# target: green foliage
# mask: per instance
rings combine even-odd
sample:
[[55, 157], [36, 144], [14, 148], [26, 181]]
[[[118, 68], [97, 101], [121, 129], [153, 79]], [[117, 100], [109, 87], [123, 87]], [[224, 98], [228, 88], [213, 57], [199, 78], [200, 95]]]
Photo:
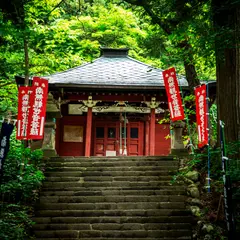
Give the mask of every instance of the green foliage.
[[28, 213], [29, 209], [27, 207], [16, 204], [8, 204], [0, 203], [0, 209], [1, 207], [0, 216], [0, 239], [3, 240], [19, 240], [34, 239], [30, 237], [28, 233], [33, 223], [30, 219], [28, 215]]
[[31, 151], [29, 148], [19, 147], [12, 147], [5, 162], [4, 167], [4, 174], [3, 183], [0, 188], [0, 192], [9, 198], [14, 199], [14, 201], [21, 202], [29, 201], [32, 202], [37, 198], [37, 190], [41, 185], [41, 183], [44, 178], [43, 172], [41, 170], [42, 166], [41, 162], [42, 156], [42, 151], [40, 150]]
[[11, 147], [10, 151], [5, 161], [3, 180], [0, 189], [0, 209], [1, 207], [0, 216], [0, 239], [7, 240], [13, 240], [17, 239], [19, 240], [32, 239], [30, 235], [30, 230], [33, 223], [30, 219], [33, 210], [33, 206], [38, 197], [38, 193], [44, 178], [42, 159], [42, 151], [38, 150], [32, 151], [28, 148], [24, 148], [19, 141], [14, 140], [15, 136], [12, 136]]
[[153, 60], [149, 57], [143, 54], [144, 50], [141, 45], [144, 39], [147, 38], [148, 24], [142, 23], [139, 20], [131, 11], [117, 5], [100, 1], [64, 1], [58, 7], [54, 0], [32, 0], [30, 1], [22, 1], [25, 11], [23, 15], [21, 11], [21, 21], [22, 27], [19, 29], [19, 22], [14, 17], [16, 13], [14, 9], [7, 9], [13, 11], [9, 14], [6, 14], [6, 9], [0, 7], [0, 116], [6, 116], [9, 111], [14, 115], [17, 113], [17, 88], [14, 82], [15, 75], [24, 76], [25, 70], [23, 43], [23, 39], [27, 39], [28, 43], [29, 61], [29, 68], [30, 76], [38, 75], [42, 76], [75, 67], [83, 63], [91, 61], [99, 56], [100, 51], [99, 46], [112, 47], [127, 47], [131, 48], [130, 55], [140, 60], [156, 65]]
[[162, 0], [146, 1], [124, 0], [131, 4], [134, 12], [139, 15], [143, 21], [150, 23], [149, 37], [144, 41], [147, 53], [151, 56], [161, 59], [161, 67], [166, 68], [174, 65], [177, 69], [178, 73], [185, 75], [183, 61], [193, 64], [197, 70], [198, 78], [202, 80], [215, 79], [215, 63], [214, 40], [214, 35], [212, 29], [210, 2], [208, 1], [179, 1], [177, 2], [173, 0], [166, 1]]
[[[240, 141], [232, 143], [227, 143], [226, 148], [227, 155], [229, 159], [226, 163], [226, 172], [230, 177], [232, 185], [233, 200], [231, 204], [232, 204], [236, 220], [239, 224], [240, 219], [238, 214], [239, 210], [240, 192], [240, 161], [239, 157]], [[223, 194], [224, 188], [222, 167], [222, 163], [221, 148], [210, 148], [210, 167], [211, 189], [211, 194], [218, 193]], [[202, 184], [206, 186], [206, 183], [203, 181], [208, 171], [208, 154], [207, 148], [200, 152], [196, 151], [194, 155], [188, 157], [190, 158], [185, 169], [185, 172], [181, 172], [179, 175], [183, 175], [190, 170], [197, 169], [202, 177]], [[178, 175], [174, 177], [177, 179]]]
[[217, 106], [216, 104], [212, 104], [211, 108], [209, 110], [210, 126], [210, 137], [211, 145], [214, 146], [217, 140], [218, 135], [217, 122]]

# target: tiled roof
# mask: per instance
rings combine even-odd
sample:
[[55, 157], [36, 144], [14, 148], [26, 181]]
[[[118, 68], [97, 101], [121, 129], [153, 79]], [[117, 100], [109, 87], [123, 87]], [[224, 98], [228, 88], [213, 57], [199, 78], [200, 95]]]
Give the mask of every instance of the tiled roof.
[[[50, 75], [45, 77], [45, 78], [49, 79], [50, 84], [66, 86], [69, 85], [79, 87], [83, 86], [103, 88], [108, 87], [133, 87], [140, 88], [144, 87], [151, 88], [162, 88], [164, 85], [162, 74], [162, 70], [154, 68], [148, 65], [134, 59], [128, 56], [126, 49], [114, 49], [117, 51], [107, 49], [107, 51], [100, 57], [91, 63], [89, 63], [70, 69], [66, 71]], [[185, 78], [181, 76], [182, 77], [178, 77], [179, 83], [182, 86], [188, 86], [187, 82]], [[123, 54], [125, 50], [126, 54]]]

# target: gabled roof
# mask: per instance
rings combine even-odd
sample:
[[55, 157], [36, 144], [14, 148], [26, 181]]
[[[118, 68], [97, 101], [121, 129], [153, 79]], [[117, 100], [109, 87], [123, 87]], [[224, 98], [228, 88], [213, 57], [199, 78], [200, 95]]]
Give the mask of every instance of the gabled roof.
[[[163, 88], [164, 84], [162, 74], [162, 70], [155, 68], [134, 59], [128, 56], [128, 49], [119, 49], [101, 48], [102, 55], [94, 61], [90, 63], [84, 64], [74, 68], [47, 76], [45, 76], [49, 81], [50, 84], [61, 87], [73, 87], [106, 88], [135, 88], [140, 89], [144, 88], [153, 89]], [[179, 83], [182, 86], [186, 87], [188, 84], [185, 78], [181, 76], [182, 77], [178, 77]]]

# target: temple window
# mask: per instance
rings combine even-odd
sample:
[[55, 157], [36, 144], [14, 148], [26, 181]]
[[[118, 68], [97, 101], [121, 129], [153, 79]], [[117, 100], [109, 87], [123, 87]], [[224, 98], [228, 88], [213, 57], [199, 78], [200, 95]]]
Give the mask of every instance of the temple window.
[[130, 131], [130, 137], [133, 138], [138, 138], [138, 128], [131, 128]]
[[96, 127], [96, 138], [104, 138], [104, 127]]
[[116, 138], [116, 128], [108, 128], [108, 138]]

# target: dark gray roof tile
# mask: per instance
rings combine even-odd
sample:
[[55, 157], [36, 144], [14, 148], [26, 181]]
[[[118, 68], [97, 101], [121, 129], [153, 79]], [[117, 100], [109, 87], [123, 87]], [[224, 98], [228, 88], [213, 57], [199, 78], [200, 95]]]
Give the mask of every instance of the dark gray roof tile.
[[[64, 85], [68, 84], [73, 85], [78, 85], [79, 87], [88, 85], [93, 87], [97, 85], [98, 87], [101, 86], [104, 88], [106, 86], [116, 86], [155, 87], [163, 87], [164, 85], [162, 74], [162, 70], [155, 68], [134, 59], [128, 56], [103, 56], [90, 63], [84, 64], [80, 66], [70, 69], [66, 71], [50, 75], [45, 77], [45, 78], [49, 79], [49, 84], [59, 84]], [[179, 75], [178, 79], [180, 86], [188, 86], [187, 82], [185, 78]]]

